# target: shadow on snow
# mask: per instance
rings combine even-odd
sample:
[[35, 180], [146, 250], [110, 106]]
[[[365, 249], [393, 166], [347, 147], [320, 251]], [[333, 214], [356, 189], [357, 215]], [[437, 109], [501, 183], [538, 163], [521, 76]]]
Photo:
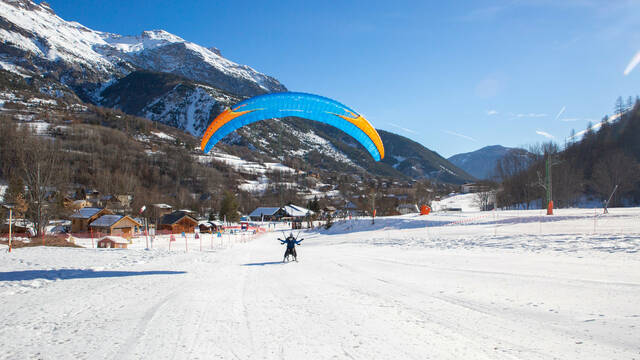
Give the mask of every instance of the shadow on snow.
[[132, 276], [155, 275], [166, 275], [183, 274], [187, 272], [183, 271], [96, 271], [89, 269], [54, 269], [52, 270], [32, 270], [18, 271], [0, 272], [0, 281], [17, 281], [41, 279], [54, 280], [78, 279], [97, 278], [121, 277]]
[[270, 261], [272, 262], [267, 262], [249, 263], [243, 264], [243, 266], [261, 266], [272, 265], [285, 264], [281, 261]]

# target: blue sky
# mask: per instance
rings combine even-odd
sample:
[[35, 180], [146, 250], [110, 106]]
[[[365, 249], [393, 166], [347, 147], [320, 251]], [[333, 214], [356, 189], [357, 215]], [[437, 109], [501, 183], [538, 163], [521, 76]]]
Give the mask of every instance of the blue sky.
[[489, 145], [522, 146], [551, 139], [562, 144], [572, 129], [583, 130], [589, 121], [595, 122], [612, 112], [616, 97], [640, 94], [640, 65], [633, 69], [633, 58], [640, 59], [640, 0], [388, 1], [137, 1], [49, 0], [52, 7], [63, 19], [77, 21], [93, 29], [123, 34], [138, 34], [144, 30], [163, 29], [201, 45], [219, 47], [224, 56], [277, 78], [291, 90], [309, 92], [335, 98], [363, 114], [377, 127], [409, 137], [446, 157]]

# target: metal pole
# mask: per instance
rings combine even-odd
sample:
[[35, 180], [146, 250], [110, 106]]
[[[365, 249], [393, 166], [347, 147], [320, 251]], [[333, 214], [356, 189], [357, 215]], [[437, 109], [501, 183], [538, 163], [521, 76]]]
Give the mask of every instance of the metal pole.
[[610, 196], [606, 202], [605, 201], [604, 212], [606, 215], [608, 212], [608, 206], [612, 198], [618, 187], [618, 185], [616, 184]]
[[148, 250], [149, 246], [148, 229], [148, 220], [149, 219], [145, 218], [145, 233], [146, 247]]
[[12, 246], [12, 210], [13, 209], [9, 208], [10, 215], [9, 228], [9, 237], [8, 242], [9, 246], [8, 251], [11, 252]]

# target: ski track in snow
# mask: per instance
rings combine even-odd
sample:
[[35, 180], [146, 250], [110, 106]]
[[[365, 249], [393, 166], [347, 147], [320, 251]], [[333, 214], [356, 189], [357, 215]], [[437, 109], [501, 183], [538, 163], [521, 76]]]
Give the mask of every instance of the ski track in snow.
[[[640, 209], [612, 209], [596, 235], [581, 233], [593, 223], [584, 210], [560, 210], [556, 223], [533, 221], [539, 212], [502, 212], [500, 217], [512, 219], [500, 228], [482, 223], [446, 227], [447, 220], [464, 217], [472, 219], [483, 213], [433, 214], [428, 217], [403, 216], [377, 219], [373, 226], [368, 219], [339, 222], [329, 231], [308, 231], [298, 251], [300, 263], [280, 263], [284, 249], [275, 238], [281, 233], [268, 233], [250, 242], [223, 247], [224, 237], [201, 252], [196, 243], [190, 244], [188, 254], [179, 239], [170, 253], [159, 239], [154, 250], [143, 250], [140, 243], [127, 250], [26, 248], [0, 253], [0, 292], [3, 349], [0, 359], [31, 358], [119, 359], [427, 359], [506, 359], [637, 358], [640, 354], [638, 339], [640, 316], [636, 301], [640, 296]], [[622, 250], [595, 246], [599, 242], [615, 241]], [[429, 233], [415, 221], [430, 222]], [[570, 247], [553, 245], [560, 240], [574, 244]]]

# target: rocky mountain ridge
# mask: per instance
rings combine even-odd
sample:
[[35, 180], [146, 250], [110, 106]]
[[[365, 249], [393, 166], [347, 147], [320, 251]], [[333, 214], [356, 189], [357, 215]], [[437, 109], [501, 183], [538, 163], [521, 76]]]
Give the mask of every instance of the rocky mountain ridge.
[[[211, 120], [227, 107], [247, 97], [269, 92], [287, 91], [286, 87], [272, 77], [258, 72], [248, 66], [237, 64], [221, 56], [220, 50], [214, 47], [206, 48], [162, 30], [144, 31], [141, 35], [128, 36], [93, 30], [76, 22], [62, 20], [45, 2], [38, 4], [28, 0], [0, 0], [0, 68], [28, 79], [39, 79], [42, 92], [54, 96], [72, 96], [89, 103], [117, 109], [129, 114], [143, 117], [184, 130], [197, 138], [202, 134]], [[410, 179], [426, 178], [443, 182], [461, 183], [474, 178], [434, 152], [406, 138], [381, 131], [382, 140], [388, 148], [386, 161], [375, 163], [355, 141], [340, 131], [316, 122], [296, 119], [280, 119], [252, 124], [227, 137], [224, 142], [280, 161], [296, 158], [319, 169], [346, 171], [366, 171], [374, 175]]]
[[517, 148], [510, 148], [499, 145], [494, 145], [492, 146], [487, 146], [472, 152], [457, 154], [450, 157], [447, 159], [453, 164], [479, 179], [490, 179], [494, 174], [497, 162], [508, 154], [514, 152], [523, 154], [527, 152], [526, 150]]

